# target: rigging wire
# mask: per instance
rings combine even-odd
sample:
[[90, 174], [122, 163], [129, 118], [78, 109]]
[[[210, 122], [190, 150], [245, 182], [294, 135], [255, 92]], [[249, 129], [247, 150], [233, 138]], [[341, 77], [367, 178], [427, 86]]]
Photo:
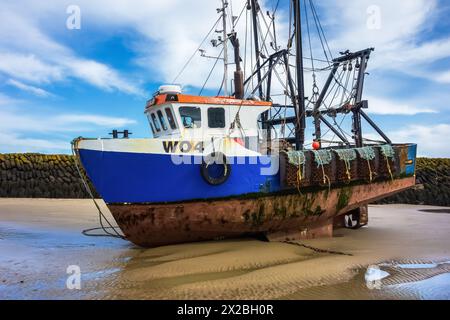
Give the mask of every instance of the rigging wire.
[[248, 33], [248, 20], [249, 10], [246, 10], [245, 33], [244, 53], [244, 66], [243, 75], [244, 79], [246, 79], [247, 67], [247, 51]]
[[[318, 15], [316, 9], [314, 5], [313, 0], [309, 0], [310, 5], [311, 9], [314, 19], [318, 33], [320, 41], [321, 41], [322, 47], [324, 51], [325, 56], [328, 60], [332, 60], [333, 56], [329, 46], [328, 42]], [[325, 45], [328, 50], [328, 54], [325, 48]], [[330, 57], [328, 57], [329, 53]]]
[[311, 38], [310, 26], [309, 22], [309, 18], [306, 1], [304, 1], [305, 14], [306, 20], [307, 31], [309, 47], [310, 52], [310, 56], [311, 64], [313, 72], [315, 71], [314, 59], [313, 54]]
[[201, 96], [212, 74], [214, 70], [217, 65], [218, 61], [222, 59], [221, 58], [220, 56], [223, 54], [224, 50], [223, 47], [219, 55], [216, 59], [214, 64], [211, 69], [199, 93], [199, 96]]
[[215, 29], [222, 18], [222, 16], [220, 16], [214, 24], [212, 28], [211, 28], [198, 47], [191, 56], [185, 64], [181, 70], [177, 75], [172, 82], [173, 83], [175, 83], [183, 73], [196, 55], [197, 53], [201, 48], [204, 43], [210, 35]]

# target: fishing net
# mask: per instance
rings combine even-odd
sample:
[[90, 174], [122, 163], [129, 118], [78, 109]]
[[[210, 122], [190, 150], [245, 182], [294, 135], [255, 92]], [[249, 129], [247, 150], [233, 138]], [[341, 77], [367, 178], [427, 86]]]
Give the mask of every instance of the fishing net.
[[338, 150], [334, 150], [337, 154], [340, 160], [344, 162], [345, 166], [345, 173], [349, 182], [352, 179], [351, 170], [351, 162], [355, 160], [357, 158], [357, 154], [355, 150], [356, 149], [336, 149]]
[[[331, 150], [313, 150], [313, 152], [316, 164], [317, 164], [317, 168], [321, 168], [322, 176], [322, 180], [323, 184], [328, 184], [329, 188], [331, 188], [331, 181], [326, 171], [325, 166], [330, 164], [331, 163], [333, 159], [332, 152]], [[330, 171], [329, 165], [326, 170]]]
[[373, 147], [363, 147], [356, 149], [356, 150], [362, 159], [369, 161], [372, 161], [374, 158], [375, 160], [375, 151]]
[[296, 173], [298, 191], [301, 193], [300, 188], [300, 186], [304, 176], [305, 167], [306, 163], [306, 159], [305, 155], [303, 151], [289, 151], [291, 152], [287, 152], [289, 163], [297, 167], [298, 167], [297, 174]]
[[381, 151], [385, 158], [388, 158], [393, 159], [395, 155], [395, 153], [394, 148], [390, 145], [380, 145]]
[[367, 163], [369, 174], [369, 181], [372, 182], [373, 180], [373, 172], [372, 168], [371, 163], [375, 158], [376, 157], [375, 153], [375, 149], [373, 147], [367, 146], [369, 147], [364, 147], [356, 149], [357, 152], [361, 158], [362, 159], [367, 161]]
[[338, 150], [334, 150], [338, 155], [340, 160], [350, 163], [350, 162], [355, 160], [357, 157], [356, 151], [353, 149], [336, 149]]
[[315, 161], [317, 165], [318, 169], [321, 166], [327, 165], [331, 163], [332, 161], [332, 154], [331, 150], [313, 150], [314, 155], [315, 157]]
[[386, 161], [386, 165], [388, 170], [388, 172], [392, 180], [394, 180], [394, 176], [392, 171], [391, 164], [390, 162], [394, 159], [395, 155], [395, 152], [392, 146], [388, 144], [386, 145], [382, 145], [380, 146], [381, 152], [384, 157]]
[[290, 163], [296, 166], [300, 166], [305, 164], [306, 160], [306, 159], [305, 155], [303, 151], [289, 151], [291, 152], [287, 152], [288, 158]]

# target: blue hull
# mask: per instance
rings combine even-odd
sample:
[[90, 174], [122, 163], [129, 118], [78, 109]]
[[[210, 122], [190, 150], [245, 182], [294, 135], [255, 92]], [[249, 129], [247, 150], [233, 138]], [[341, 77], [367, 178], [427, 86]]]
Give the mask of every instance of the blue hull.
[[[260, 170], [270, 167], [267, 157], [257, 157], [257, 164], [251, 164], [248, 157], [244, 159], [234, 159], [230, 177], [222, 186], [212, 186], [207, 184], [200, 174], [200, 164], [184, 164], [178, 165], [174, 164], [170, 155], [97, 151], [81, 149], [79, 151], [82, 164], [96, 189], [106, 203], [158, 203], [220, 198], [256, 193], [267, 193], [280, 191], [280, 181], [278, 173], [270, 176], [262, 175]], [[199, 163], [192, 155], [191, 157], [192, 163]]]

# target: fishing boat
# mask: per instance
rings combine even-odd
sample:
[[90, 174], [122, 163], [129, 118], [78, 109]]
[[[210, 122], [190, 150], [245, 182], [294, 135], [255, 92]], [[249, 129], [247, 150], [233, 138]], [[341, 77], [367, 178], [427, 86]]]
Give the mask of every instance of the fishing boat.
[[[276, 41], [275, 10], [265, 15], [257, 0], [248, 0], [243, 9], [249, 22], [254, 51], [253, 64], [249, 67], [247, 61], [247, 50], [242, 54], [236, 28], [240, 16], [234, 17], [227, 1], [223, 0], [215, 27], [221, 20], [224, 34], [212, 43], [214, 47], [221, 47], [222, 55], [214, 59], [224, 61], [224, 75], [219, 95], [211, 96], [186, 94], [179, 85], [162, 85], [146, 105], [144, 110], [153, 136], [146, 139], [130, 139], [127, 130], [121, 139], [115, 130], [113, 138], [101, 139], [78, 138], [73, 141], [73, 149], [90, 181], [107, 205], [126, 239], [140, 246], [149, 247], [188, 242], [259, 235], [274, 241], [281, 241], [332, 236], [334, 227], [360, 228], [368, 222], [367, 204], [413, 187], [415, 183], [416, 145], [412, 143], [393, 143], [365, 111], [369, 102], [363, 99], [363, 90], [369, 58], [374, 48], [354, 52], [346, 51], [334, 59], [322, 38], [326, 67], [317, 67], [318, 59], [310, 58], [311, 68], [305, 67], [302, 38], [302, 18], [306, 18], [309, 40], [311, 36], [308, 8], [320, 37], [325, 37], [313, 0], [291, 0], [290, 13], [292, 25], [287, 46], [282, 49]], [[375, 141], [363, 137], [363, 119], [383, 140]], [[285, 104], [274, 102], [275, 81], [281, 79]], [[311, 97], [305, 97], [305, 72], [312, 74], [313, 83]], [[266, 31], [272, 35], [270, 46], [263, 42], [268, 37], [261, 34], [261, 23], [267, 20]], [[228, 90], [228, 67], [235, 65], [231, 86], [234, 90]], [[307, 144], [307, 122], [310, 118], [312, 125], [312, 142]], [[228, 45], [233, 48], [234, 62], [228, 62]], [[351, 134], [344, 131], [345, 119], [351, 122]], [[228, 15], [233, 17], [231, 29], [227, 30]], [[330, 74], [320, 80], [319, 74]], [[341, 101], [333, 101], [333, 97], [339, 96]]]

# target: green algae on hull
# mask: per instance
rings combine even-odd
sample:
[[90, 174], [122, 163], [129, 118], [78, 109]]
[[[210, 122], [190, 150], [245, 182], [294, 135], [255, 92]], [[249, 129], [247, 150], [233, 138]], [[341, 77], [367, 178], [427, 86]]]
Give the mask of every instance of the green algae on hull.
[[342, 188], [340, 192], [339, 193], [338, 201], [336, 207], [336, 211], [339, 212], [347, 206], [349, 202], [350, 198], [352, 194], [352, 189], [349, 187], [345, 187], [347, 188]]

